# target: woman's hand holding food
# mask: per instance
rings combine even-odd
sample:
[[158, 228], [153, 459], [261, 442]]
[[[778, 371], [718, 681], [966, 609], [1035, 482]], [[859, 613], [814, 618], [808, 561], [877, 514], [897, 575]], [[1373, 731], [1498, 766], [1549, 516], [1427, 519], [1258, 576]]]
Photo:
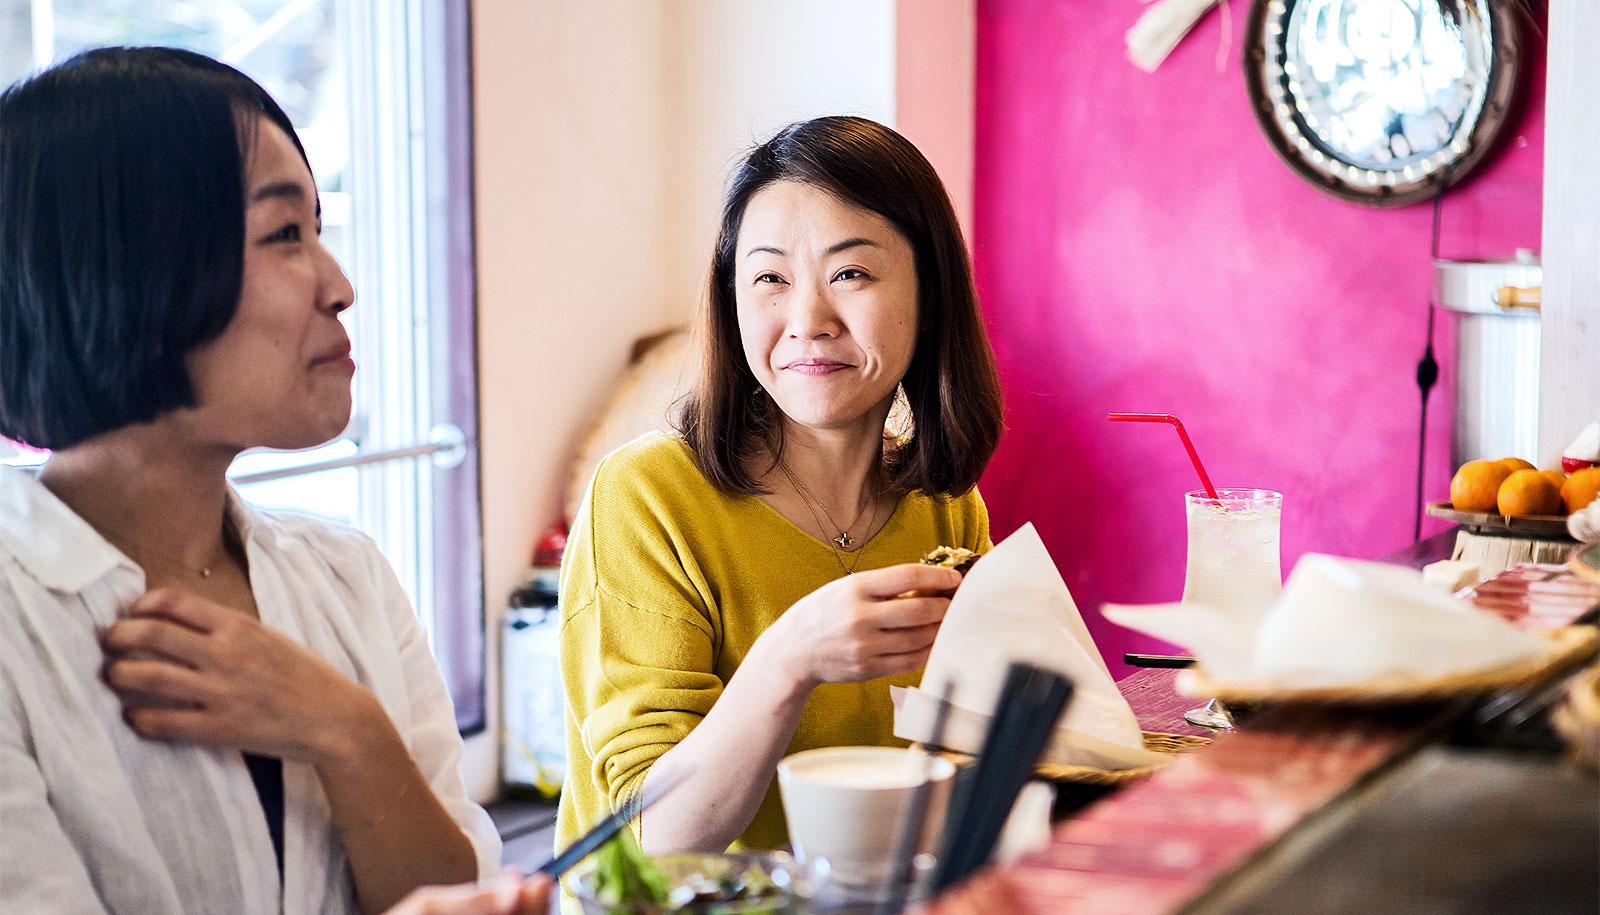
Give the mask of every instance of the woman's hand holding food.
[[248, 615], [212, 602], [178, 587], [150, 591], [135, 603], [127, 616], [105, 631], [102, 641], [108, 656], [104, 677], [123, 702], [126, 720], [142, 736], [233, 747], [249, 752], [295, 759], [319, 765], [353, 752], [374, 726], [386, 726], [384, 712], [374, 696], [312, 652]]
[[769, 642], [781, 669], [803, 690], [825, 682], [854, 682], [907, 672], [923, 667], [949, 603], [949, 593], [959, 585], [962, 575], [952, 569], [913, 563], [858, 573], [833, 581], [792, 605], [760, 639]]
[[746, 829], [771, 785], [775, 767], [789, 746], [812, 689], [821, 683], [860, 681], [910, 671], [923, 666], [960, 574], [952, 569], [912, 564], [859, 573], [831, 582], [792, 605], [757, 640], [713, 706], [695, 728], [653, 764], [646, 779], [679, 778], [679, 784], [651, 810], [651, 824], [643, 839], [649, 853], [690, 850], [722, 851]]

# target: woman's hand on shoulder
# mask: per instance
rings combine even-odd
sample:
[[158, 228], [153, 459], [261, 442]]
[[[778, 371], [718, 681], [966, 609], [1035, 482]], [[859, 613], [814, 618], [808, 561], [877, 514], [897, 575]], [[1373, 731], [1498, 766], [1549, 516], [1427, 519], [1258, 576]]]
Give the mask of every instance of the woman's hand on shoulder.
[[108, 658], [103, 677], [123, 702], [125, 720], [144, 737], [235, 747], [249, 752], [319, 763], [353, 751], [372, 725], [387, 722], [376, 698], [315, 653], [249, 615], [205, 599], [181, 588], [163, 588], [145, 594], [101, 639]]
[[961, 575], [951, 569], [919, 564], [906, 564], [852, 574], [823, 586], [790, 607], [761, 637], [766, 649], [774, 654], [780, 668], [797, 686], [808, 689], [824, 682], [857, 682], [916, 670], [925, 664], [935, 636], [949, 604], [948, 594], [960, 584]]

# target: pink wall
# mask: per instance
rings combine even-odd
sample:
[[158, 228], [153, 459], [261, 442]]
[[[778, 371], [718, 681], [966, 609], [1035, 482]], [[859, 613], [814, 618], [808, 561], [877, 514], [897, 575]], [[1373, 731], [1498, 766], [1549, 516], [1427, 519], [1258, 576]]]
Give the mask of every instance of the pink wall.
[[[1170, 427], [1112, 426], [1103, 417], [1110, 410], [1171, 411], [1183, 418], [1216, 485], [1272, 487], [1286, 493], [1282, 534], [1284, 572], [1306, 550], [1375, 558], [1408, 544], [1412, 532], [1417, 414], [1414, 368], [1421, 351], [1430, 281], [1428, 206], [1381, 212], [1332, 199], [1304, 183], [1276, 158], [1249, 110], [1238, 58], [1246, 1], [1233, 1], [1233, 50], [1225, 71], [1215, 70], [1221, 17], [1211, 14], [1153, 75], [1125, 62], [1123, 36], [1142, 6], [1096, 0], [981, 0], [978, 5], [974, 254], [978, 279], [1007, 393], [1007, 434], [982, 484], [997, 539], [1029, 520], [1040, 529], [1109, 661], [1155, 644], [1098, 618], [1100, 603], [1174, 601], [1181, 591], [1186, 546], [1181, 493], [1197, 485]], [[1534, 36], [1523, 113], [1492, 160], [1445, 200], [1442, 253], [1448, 257], [1495, 257], [1540, 244], [1544, 44]], [[1446, 377], [1433, 396], [1426, 484], [1430, 499], [1448, 494], [1452, 349], [1450, 324], [1442, 320], [1436, 344]]]

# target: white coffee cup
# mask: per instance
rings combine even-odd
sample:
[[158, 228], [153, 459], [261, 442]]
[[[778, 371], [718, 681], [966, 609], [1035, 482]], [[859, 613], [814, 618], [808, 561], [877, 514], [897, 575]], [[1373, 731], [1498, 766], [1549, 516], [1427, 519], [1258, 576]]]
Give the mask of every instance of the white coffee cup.
[[909, 749], [874, 747], [834, 747], [804, 751], [787, 757], [778, 765], [778, 780], [792, 846], [802, 863], [820, 858], [828, 860], [832, 882], [872, 886], [888, 879], [894, 851], [916, 789], [925, 780], [931, 781], [918, 852], [935, 852], [948, 806], [956, 767], [949, 759], [928, 756]]

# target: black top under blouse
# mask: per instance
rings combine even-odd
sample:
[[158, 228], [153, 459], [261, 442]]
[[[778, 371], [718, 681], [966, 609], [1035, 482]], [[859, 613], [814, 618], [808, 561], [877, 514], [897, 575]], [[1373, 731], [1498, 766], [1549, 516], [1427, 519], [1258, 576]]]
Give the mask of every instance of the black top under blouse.
[[280, 885], [284, 882], [284, 829], [285, 817], [283, 771], [281, 759], [244, 752], [243, 756], [265, 816], [276, 859]]

